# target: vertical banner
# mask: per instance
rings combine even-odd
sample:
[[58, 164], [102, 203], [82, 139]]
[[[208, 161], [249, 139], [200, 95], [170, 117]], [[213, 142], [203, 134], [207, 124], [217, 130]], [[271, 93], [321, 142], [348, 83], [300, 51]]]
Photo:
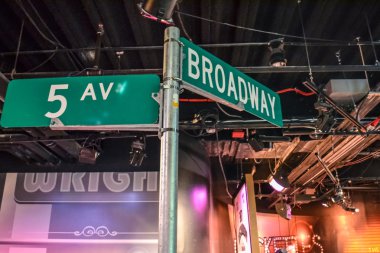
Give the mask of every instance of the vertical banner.
[[247, 194], [247, 188], [245, 183], [240, 189], [236, 197], [234, 202], [235, 212], [235, 221], [236, 237], [237, 253], [251, 253], [251, 239], [249, 225], [249, 216]]
[[255, 197], [254, 187], [253, 182], [253, 178], [251, 174], [245, 174], [245, 182], [240, 188], [237, 195], [234, 200], [235, 214], [236, 243], [238, 253], [254, 253], [259, 252], [259, 242], [257, 224], [257, 217]]

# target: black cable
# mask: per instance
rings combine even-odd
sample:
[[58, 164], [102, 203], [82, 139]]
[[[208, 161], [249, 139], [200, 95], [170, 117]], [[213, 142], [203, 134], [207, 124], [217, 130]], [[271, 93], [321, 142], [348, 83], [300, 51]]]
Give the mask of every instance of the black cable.
[[26, 71], [27, 72], [32, 72], [36, 70], [44, 65], [48, 62], [56, 55], [58, 47], [56, 47], [56, 50], [46, 59], [38, 65]]
[[181, 16], [179, 4], [177, 2], [176, 6], [177, 10], [177, 15], [179, 22], [179, 23], [184, 34], [187, 38], [189, 41], [193, 41], [192, 40], [185, 27]]
[[[29, 13], [25, 8], [25, 7], [22, 2], [23, 1], [17, 0], [17, 3], [20, 7], [31, 23], [37, 31], [44, 39], [50, 43], [55, 46], [59, 46], [65, 49], [67, 48], [59, 42], [59, 41], [52, 32], [37, 11], [34, 6], [30, 1], [29, 3], [32, 8], [41, 21], [41, 22], [52, 36], [56, 41], [54, 41], [49, 38], [46, 35], [39, 27]], [[72, 64], [77, 68], [76, 64], [75, 64], [73, 59], [70, 57], [73, 57], [69, 55], [69, 58]], [[68, 51], [69, 54], [72, 54], [72, 52]], [[81, 68], [83, 68], [82, 65]]]
[[311, 82], [313, 82], [313, 77], [311, 67], [309, 54], [308, 49], [307, 40], [305, 31], [304, 26], [302, 14], [300, 3], [301, 3], [301, 0], [297, 0], [298, 6], [298, 8], [300, 20], [303, 36], [304, 41], [305, 45], [305, 48], [307, 60], [309, 71], [309, 77]]
[[379, 65], [379, 61], [377, 55], [374, 44], [373, 43], [373, 39], [371, 30], [368, 19], [367, 15], [365, 15], [366, 22], [368, 30], [370, 37], [372, 47], [376, 62], [374, 63], [377, 65]]
[[[235, 25], [228, 23], [218, 21], [202, 17], [186, 13], [179, 11], [175, 11], [177, 12], [184, 16], [188, 16], [189, 17], [194, 18], [208, 22], [227, 26], [239, 29], [251, 31], [261, 33], [278, 36], [283, 37], [299, 39], [305, 39], [301, 36], [291, 35], [268, 31], [252, 28], [236, 25]], [[309, 40], [320, 41], [331, 42], [346, 43], [348, 42], [343, 41], [326, 39], [310, 37], [306, 38]]]
[[22, 22], [19, 35], [16, 54], [14, 64], [12, 71], [12, 80], [13, 78], [13, 74], [14, 72], [15, 74], [16, 70], [18, 59], [19, 54], [20, 50], [21, 43], [24, 27], [24, 20], [23, 18]]
[[16, 1], [24, 13], [27, 17], [28, 19], [35, 28], [40, 35], [47, 41], [53, 45], [56, 46], [58, 45], [57, 42], [52, 41], [50, 38], [49, 38], [43, 33], [35, 22], [30, 15], [26, 10], [22, 2], [23, 1], [18, 0]]
[[[32, 8], [37, 16], [48, 31], [55, 40], [62, 48], [66, 49], [67, 47], [63, 45], [51, 30], [39, 13], [38, 11], [30, 0], [28, 0], [29, 4]], [[80, 69], [84, 68], [83, 64], [78, 60], [76, 56], [73, 52], [69, 51], [68, 52], [68, 56], [71, 62], [75, 67], [74, 60]]]

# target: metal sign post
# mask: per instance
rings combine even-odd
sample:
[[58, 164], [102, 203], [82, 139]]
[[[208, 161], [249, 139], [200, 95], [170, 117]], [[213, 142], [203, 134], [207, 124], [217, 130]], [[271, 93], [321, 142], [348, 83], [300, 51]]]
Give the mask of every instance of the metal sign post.
[[161, 145], [160, 168], [159, 210], [159, 232], [158, 253], [173, 253], [177, 252], [177, 208], [178, 198], [177, 194], [178, 182], [178, 144], [179, 112], [179, 96], [180, 74], [180, 47], [179, 36], [180, 32], [178, 28], [174, 27], [169, 27], [165, 30], [164, 45], [163, 78], [161, 110], [162, 115], [161, 120]]

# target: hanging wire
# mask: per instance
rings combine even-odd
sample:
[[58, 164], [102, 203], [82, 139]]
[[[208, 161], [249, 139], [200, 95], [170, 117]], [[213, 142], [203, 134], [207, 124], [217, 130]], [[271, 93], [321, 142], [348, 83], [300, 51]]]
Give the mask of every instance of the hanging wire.
[[189, 41], [193, 41], [192, 40], [190, 36], [187, 31], [187, 30], [184, 25], [181, 14], [180, 9], [179, 3], [176, 4], [177, 11], [177, 15], [181, 29]]
[[24, 27], [24, 20], [23, 18], [20, 30], [20, 32], [18, 40], [17, 48], [14, 64], [11, 74], [11, 78], [13, 79], [13, 74], [17, 72], [16, 71], [18, 59], [19, 54], [20, 50], [21, 43]]
[[[65, 49], [67, 49], [68, 48], [64, 46], [55, 35], [41, 16], [38, 11], [30, 0], [28, 0], [29, 5], [30, 5], [37, 16], [41, 22], [50, 34], [54, 39], [59, 46]], [[83, 64], [77, 59], [75, 54], [71, 51], [68, 51], [68, 55], [70, 60], [75, 67], [75, 63], [81, 68], [84, 68]], [[75, 62], [74, 64], [74, 60]]]
[[311, 82], [313, 83], [313, 77], [311, 67], [309, 55], [308, 48], [307, 40], [305, 32], [303, 20], [301, 8], [301, 0], [297, 0], [299, 14], [301, 25], [303, 36], [304, 41], [305, 45], [305, 48], [307, 60], [309, 71], [309, 77]]
[[[357, 43], [359, 50], [361, 58], [362, 64], [364, 66], [365, 66], [365, 62], [363, 53], [362, 48], [360, 42], [360, 37], [358, 37], [354, 39], [358, 42]], [[368, 80], [368, 76], [367, 71], [364, 71], [367, 82]]]
[[239, 115], [234, 115], [227, 112], [222, 108], [220, 104], [216, 102], [217, 107], [221, 110], [219, 111], [221, 111], [226, 115], [230, 117], [237, 118], [243, 118]]
[[47, 37], [45, 33], [41, 31], [41, 30], [30, 15], [28, 11], [25, 8], [22, 2], [23, 1], [18, 0], [17, 3], [20, 7], [30, 22], [35, 28], [40, 35], [47, 41], [53, 45], [55, 46], [59, 44], [58, 43], [54, 41]]
[[[299, 39], [304, 39], [304, 37], [303, 36], [299, 36], [274, 32], [263, 30], [247, 27], [232, 24], [218, 21], [206, 18], [191, 14], [180, 11], [176, 11], [176, 12], [181, 14], [182, 15], [201, 20], [208, 22], [235, 28], [243, 30], [251, 31], [265, 34], [278, 36], [283, 37]], [[335, 40], [319, 38], [311, 37], [306, 38], [309, 40], [318, 41], [331, 42], [344, 43], [348, 43], [345, 41]]]
[[370, 36], [371, 44], [373, 51], [375, 59], [375, 64], [376, 66], [380, 65], [377, 55], [373, 41], [373, 39], [371, 29], [369, 23], [368, 17], [369, 16], [365, 15], [366, 22], [368, 30]]
[[230, 192], [229, 192], [227, 179], [225, 173], [220, 152], [219, 141], [218, 130], [219, 129], [215, 128], [215, 132], [217, 144], [217, 150], [219, 163], [220, 167], [223, 177], [225, 185], [225, 188], [226, 192], [231, 199], [233, 199], [233, 198]]
[[[57, 38], [39, 14], [38, 12], [31, 1], [28, 1], [31, 7], [35, 13], [38, 18], [39, 18], [41, 22], [50, 34], [56, 41], [54, 41], [47, 36], [40, 28], [36, 23], [34, 19], [32, 18], [30, 14], [26, 9], [22, 1], [18, 0], [17, 1], [17, 3], [28, 19], [29, 21], [41, 36], [52, 45], [57, 46], [57, 45], [64, 49], [67, 49]], [[78, 61], [73, 53], [69, 49], [68, 53], [69, 59], [73, 65], [73, 66], [77, 67], [77, 64], [81, 69], [85, 67]]]
[[57, 45], [55, 49], [55, 50], [51, 55], [38, 65], [26, 71], [27, 72], [32, 72], [38, 69], [47, 63], [56, 55], [58, 49]]

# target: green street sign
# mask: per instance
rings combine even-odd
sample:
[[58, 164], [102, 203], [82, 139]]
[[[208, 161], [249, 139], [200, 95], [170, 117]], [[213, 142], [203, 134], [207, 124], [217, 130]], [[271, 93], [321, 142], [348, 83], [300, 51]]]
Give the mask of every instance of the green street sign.
[[185, 88], [192, 91], [241, 111], [243, 110], [261, 118], [282, 128], [283, 124], [282, 119], [281, 102], [278, 94], [271, 90], [267, 87], [251, 78], [203, 49], [184, 38], [179, 39], [184, 44], [182, 51], [182, 79], [185, 84]]
[[50, 127], [54, 129], [81, 129], [85, 130], [118, 129], [127, 129], [142, 130], [157, 129], [159, 110], [159, 104], [155, 100], [160, 88], [160, 78], [156, 75], [121, 75], [119, 76], [99, 76], [21, 79], [14, 80], [9, 83], [0, 123], [2, 127]]

